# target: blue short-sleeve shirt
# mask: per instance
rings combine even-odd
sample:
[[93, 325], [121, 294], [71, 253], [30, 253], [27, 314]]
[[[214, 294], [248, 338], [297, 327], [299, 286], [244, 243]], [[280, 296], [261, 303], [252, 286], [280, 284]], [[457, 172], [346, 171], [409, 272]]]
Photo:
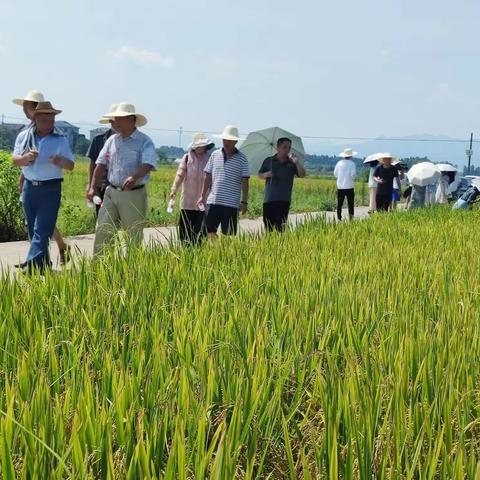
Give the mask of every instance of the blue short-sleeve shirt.
[[[27, 180], [34, 181], [44, 181], [63, 178], [63, 170], [58, 166], [50, 163], [50, 158], [54, 156], [61, 156], [74, 162], [74, 157], [66, 137], [53, 133], [44, 137], [35, 136], [35, 141], [38, 151], [38, 155], [35, 161], [30, 165], [26, 167], [22, 167], [23, 174]], [[28, 130], [23, 130], [17, 137], [14, 149], [14, 155], [23, 155], [22, 148], [24, 144], [26, 135], [28, 135]]]

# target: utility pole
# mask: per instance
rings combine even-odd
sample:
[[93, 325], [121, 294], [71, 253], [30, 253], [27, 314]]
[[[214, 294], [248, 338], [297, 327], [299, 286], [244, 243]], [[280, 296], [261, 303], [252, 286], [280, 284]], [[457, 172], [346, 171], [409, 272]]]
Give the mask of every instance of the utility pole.
[[181, 125], [179, 128], [179, 146], [181, 149], [182, 142], [182, 138], [183, 128]]
[[4, 122], [4, 117], [5, 117], [3, 113], [1, 116], [1, 123], [3, 126]]
[[466, 150], [466, 155], [467, 153], [468, 158], [467, 175], [470, 175], [471, 171], [471, 159], [473, 155], [473, 133], [471, 133], [470, 140], [469, 149]]

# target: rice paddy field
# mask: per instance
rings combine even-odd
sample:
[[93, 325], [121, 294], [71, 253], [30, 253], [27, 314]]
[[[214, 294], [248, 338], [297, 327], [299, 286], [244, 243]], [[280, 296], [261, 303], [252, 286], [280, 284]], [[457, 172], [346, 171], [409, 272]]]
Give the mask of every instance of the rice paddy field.
[[480, 218], [478, 211], [466, 212], [437, 208], [405, 213], [379, 214], [370, 220], [335, 225], [315, 220], [285, 235], [228, 239], [196, 249], [162, 248], [132, 252], [124, 259], [116, 250], [94, 265], [85, 260], [70, 271], [47, 274], [43, 281], [36, 277], [4, 280], [0, 283], [0, 454], [2, 478], [155, 479], [480, 479], [480, 288], [480, 259], [476, 234]]
[[[85, 199], [88, 174], [88, 161], [79, 158], [73, 172], [66, 172], [63, 187], [63, 198], [58, 223], [59, 230], [65, 235], [75, 235], [93, 232], [95, 227], [95, 218], [92, 210], [87, 208]], [[323, 210], [334, 210], [336, 203], [336, 186], [334, 177], [309, 177], [302, 179], [296, 179], [293, 193], [292, 206], [292, 212], [307, 212]], [[147, 219], [151, 226], [162, 225], [174, 224], [178, 215], [167, 214], [166, 210], [171, 186], [176, 173], [176, 167], [162, 166], [152, 176], [152, 181], [148, 186], [149, 204]], [[253, 176], [250, 182], [249, 209], [249, 217], [254, 218], [261, 216], [264, 190], [264, 182]], [[358, 205], [368, 203], [368, 187], [365, 182], [359, 181], [356, 184], [356, 199]], [[178, 194], [176, 209], [181, 198]]]

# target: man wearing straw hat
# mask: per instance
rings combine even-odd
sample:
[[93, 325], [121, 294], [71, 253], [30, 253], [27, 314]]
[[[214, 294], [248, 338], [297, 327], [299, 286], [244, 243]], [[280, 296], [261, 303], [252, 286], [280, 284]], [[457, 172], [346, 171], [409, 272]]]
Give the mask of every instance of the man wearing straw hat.
[[150, 172], [157, 169], [158, 159], [153, 142], [150, 138], [137, 129], [147, 124], [147, 118], [136, 111], [134, 105], [126, 103], [119, 103], [115, 110], [104, 115], [108, 119], [113, 119], [117, 133], [108, 138], [96, 161], [92, 184], [87, 196], [90, 201], [100, 193], [100, 188], [106, 171], [108, 168], [108, 185], [105, 191], [104, 200], [98, 216], [94, 245], [94, 255], [98, 256], [107, 244], [111, 242], [118, 228], [122, 227], [129, 234], [129, 238], [134, 245], [140, 245], [143, 238], [143, 229], [147, 207], [147, 196], [146, 185], [150, 180]]
[[347, 197], [349, 217], [351, 221], [354, 216], [354, 201], [355, 197], [354, 192], [354, 182], [356, 175], [356, 168], [352, 158], [358, 153], [349, 148], [348, 148], [338, 155], [343, 159], [336, 163], [334, 170], [334, 175], [337, 180], [337, 217], [340, 222], [342, 219], [342, 209], [345, 198]]
[[[92, 141], [86, 154], [86, 156], [90, 159], [89, 172], [87, 187], [87, 195], [92, 185], [93, 175], [98, 157], [106, 142], [116, 131], [114, 125], [114, 118], [107, 118], [104, 116], [99, 121], [100, 124], [108, 124], [110, 127], [105, 133], [95, 136]], [[108, 170], [107, 170], [102, 180], [99, 192], [99, 198], [103, 201], [106, 188], [108, 185]], [[109, 113], [115, 112], [117, 104], [111, 105]], [[95, 205], [97, 218], [101, 206], [102, 205]]]
[[401, 189], [400, 175], [397, 167], [392, 164], [394, 157], [389, 153], [384, 153], [380, 160], [380, 164], [375, 168], [374, 175], [374, 180], [378, 183], [376, 199], [377, 211], [388, 211], [392, 202], [393, 190], [393, 182], [396, 182], [400, 191]]
[[[34, 113], [38, 103], [44, 101], [44, 95], [40, 92], [36, 90], [32, 90], [27, 93], [24, 98], [17, 98], [12, 100], [14, 104], [21, 106], [26, 118], [31, 122], [27, 128], [28, 129], [33, 130], [34, 126], [33, 119]], [[63, 238], [56, 226], [52, 237], [56, 243], [58, 248], [61, 265], [65, 265], [70, 258], [71, 247], [70, 247]], [[25, 154], [31, 147], [33, 135], [28, 133], [25, 137], [23, 148]], [[23, 203], [23, 189], [25, 178], [22, 172], [19, 180], [20, 202]], [[63, 135], [63, 132], [55, 127], [53, 132], [58, 135]]]
[[246, 213], [248, 205], [249, 177], [250, 177], [247, 157], [237, 149], [236, 145], [240, 139], [237, 127], [230, 125], [225, 127], [224, 132], [216, 137], [223, 140], [223, 148], [213, 152], [204, 170], [205, 174], [202, 194], [197, 204], [202, 209], [206, 202], [206, 226], [209, 239], [213, 241], [217, 239], [217, 230], [220, 225], [223, 234], [227, 235], [231, 234], [235, 235], [238, 228], [238, 213]]
[[42, 272], [51, 265], [48, 247], [55, 228], [61, 199], [61, 183], [63, 179], [63, 170], [74, 170], [74, 158], [67, 139], [63, 136], [57, 133], [54, 126], [55, 118], [61, 111], [54, 108], [50, 102], [39, 101], [33, 114], [33, 125], [20, 133], [17, 137], [13, 154], [13, 163], [21, 168], [25, 179], [25, 184], [23, 188], [23, 202], [31, 244], [26, 261], [22, 266], [22, 271], [29, 274], [34, 268]]

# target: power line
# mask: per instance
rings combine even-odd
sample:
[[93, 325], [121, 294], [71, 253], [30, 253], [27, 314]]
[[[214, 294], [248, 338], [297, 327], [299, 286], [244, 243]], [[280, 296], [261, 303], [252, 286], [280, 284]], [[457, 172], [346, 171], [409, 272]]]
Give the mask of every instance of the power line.
[[[468, 143], [470, 139], [447, 138], [449, 139], [437, 138], [409, 138], [387, 137], [359, 137], [337, 136], [302, 135], [299, 135], [302, 139], [315, 140], [326, 140], [349, 141], [368, 141], [403, 142], [407, 143], [411, 142], [436, 143]], [[142, 130], [157, 132], [174, 133], [179, 134], [181, 143], [181, 135], [184, 133], [192, 134], [201, 131], [207, 134], [217, 134], [219, 131], [189, 130], [183, 129], [182, 127], [174, 129], [167, 128], [151, 127], [147, 126], [142, 128]], [[99, 128], [99, 123], [76, 122], [72, 121], [72, 125], [86, 126]], [[5, 115], [1, 115], [2, 121], [5, 119], [16, 120], [25, 122], [25, 118], [12, 117]], [[480, 140], [473, 140], [472, 143], [476, 144], [480, 143]]]

